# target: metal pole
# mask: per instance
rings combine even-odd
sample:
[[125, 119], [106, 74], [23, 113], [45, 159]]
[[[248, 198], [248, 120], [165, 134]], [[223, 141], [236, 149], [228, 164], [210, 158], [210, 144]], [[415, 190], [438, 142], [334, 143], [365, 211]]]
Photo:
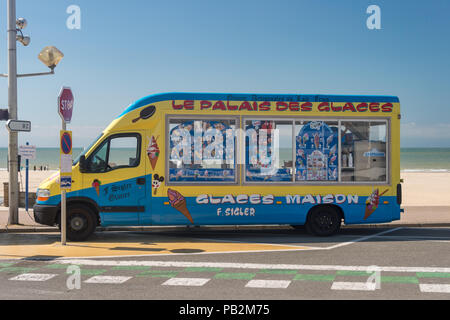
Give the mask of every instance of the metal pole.
[[[61, 243], [62, 245], [66, 245], [66, 218], [66, 190], [62, 188], [61, 193]], [[62, 120], [62, 130], [65, 131], [66, 129], [66, 124], [64, 120]]]
[[[25, 200], [26, 212], [28, 212], [29, 206], [29, 160], [27, 157], [26, 162], [26, 183]], [[29, 144], [29, 142], [26, 142], [27, 147]]]
[[[17, 105], [17, 72], [16, 49], [16, 4], [15, 0], [8, 0], [7, 4], [8, 18], [8, 98], [9, 114], [11, 120], [18, 120]], [[18, 133], [10, 131], [9, 134], [9, 149], [8, 147], [9, 169], [9, 220], [11, 224], [19, 224], [18, 213], [19, 201], [18, 178]]]

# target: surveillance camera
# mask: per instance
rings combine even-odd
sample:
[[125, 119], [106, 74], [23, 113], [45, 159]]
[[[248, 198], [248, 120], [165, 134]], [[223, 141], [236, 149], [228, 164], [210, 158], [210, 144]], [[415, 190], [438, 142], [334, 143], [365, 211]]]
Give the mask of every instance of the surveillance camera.
[[23, 29], [26, 28], [27, 24], [27, 20], [24, 18], [20, 18], [16, 20], [16, 24], [19, 29]]

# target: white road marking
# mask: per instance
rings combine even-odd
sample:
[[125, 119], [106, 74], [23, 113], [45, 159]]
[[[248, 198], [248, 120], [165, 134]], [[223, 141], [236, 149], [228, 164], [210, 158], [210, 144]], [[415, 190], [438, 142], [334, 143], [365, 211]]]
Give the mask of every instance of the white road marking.
[[46, 281], [56, 276], [56, 274], [44, 274], [28, 273], [24, 273], [26, 274], [21, 274], [12, 278], [8, 279], [10, 280], [17, 281]]
[[331, 288], [333, 290], [347, 290], [366, 291], [374, 291], [376, 288], [376, 283], [358, 282], [334, 282]]
[[397, 231], [403, 229], [403, 227], [399, 227], [397, 228], [391, 229], [371, 235], [358, 238], [354, 240], [342, 243], [337, 244], [329, 247], [323, 248], [326, 250], [330, 250], [341, 247], [353, 244], [357, 242], [359, 242], [363, 241], [389, 233]]
[[[91, 266], [138, 266], [161, 267], [176, 267], [180, 268], [195, 267], [227, 268], [238, 269], [283, 269], [296, 270], [337, 271], [367, 271], [374, 266], [356, 266], [334, 265], [308, 265], [286, 264], [270, 264], [248, 263], [207, 262], [173, 261], [151, 261], [103, 260], [81, 259], [56, 259], [47, 262], [51, 263], [68, 264]], [[401, 272], [405, 273], [426, 272], [435, 272], [450, 273], [450, 267], [406, 267], [384, 266], [380, 266], [376, 269], [382, 272]]]
[[286, 288], [290, 285], [291, 281], [281, 280], [250, 280], [246, 285], [245, 287], [252, 288], [281, 288], [285, 289]]
[[448, 284], [420, 284], [420, 290], [421, 292], [430, 293], [450, 293], [450, 285]]
[[132, 278], [133, 277], [117, 276], [94, 276], [83, 282], [88, 283], [107, 284], [119, 284], [123, 283]]
[[210, 279], [202, 278], [172, 278], [162, 284], [162, 285], [177, 286], [202, 286], [207, 283]]

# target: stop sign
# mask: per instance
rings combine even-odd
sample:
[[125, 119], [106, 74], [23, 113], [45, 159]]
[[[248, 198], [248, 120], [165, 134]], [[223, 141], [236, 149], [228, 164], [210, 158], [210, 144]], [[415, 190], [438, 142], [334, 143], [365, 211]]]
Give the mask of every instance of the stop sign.
[[58, 97], [58, 112], [64, 122], [69, 123], [70, 123], [72, 116], [73, 107], [74, 103], [74, 99], [71, 88], [69, 87], [62, 87], [62, 88]]

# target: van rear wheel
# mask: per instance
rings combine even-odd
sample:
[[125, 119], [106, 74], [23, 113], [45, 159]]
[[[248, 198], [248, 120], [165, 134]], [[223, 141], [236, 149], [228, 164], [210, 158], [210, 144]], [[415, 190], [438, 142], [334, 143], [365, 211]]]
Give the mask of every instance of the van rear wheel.
[[331, 206], [319, 206], [312, 209], [308, 216], [306, 224], [306, 228], [308, 232], [314, 235], [319, 236], [330, 236], [336, 234], [340, 229], [341, 223], [341, 219], [339, 214], [336, 209]]
[[85, 205], [79, 204], [69, 205], [67, 212], [67, 238], [72, 241], [83, 241], [87, 239], [95, 230], [96, 226], [96, 221], [95, 216], [91, 209]]

